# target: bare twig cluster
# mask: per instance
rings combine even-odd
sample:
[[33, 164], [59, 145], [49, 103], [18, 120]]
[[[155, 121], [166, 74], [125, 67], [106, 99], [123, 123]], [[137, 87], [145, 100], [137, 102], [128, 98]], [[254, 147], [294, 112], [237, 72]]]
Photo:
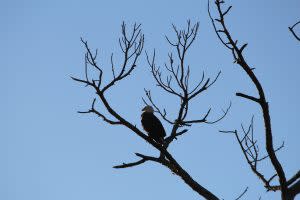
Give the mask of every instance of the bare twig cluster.
[[[208, 121], [207, 119], [211, 111], [210, 107], [204, 116], [199, 119], [188, 120], [189, 105], [191, 101], [212, 86], [216, 82], [220, 75], [221, 71], [216, 75], [215, 79], [205, 78], [205, 74], [203, 71], [201, 78], [197, 84], [193, 88], [190, 84], [190, 77], [191, 73], [190, 66], [186, 64], [185, 58], [191, 46], [195, 40], [199, 29], [199, 23], [192, 25], [189, 19], [187, 22], [187, 28], [182, 30], [178, 29], [175, 25], [172, 25], [175, 35], [175, 41], [171, 40], [167, 35], [165, 37], [170, 46], [175, 50], [175, 56], [171, 51], [168, 55], [168, 62], [164, 64], [164, 68], [156, 65], [155, 60], [156, 55], [155, 50], [151, 57], [146, 53], [148, 65], [149, 65], [152, 75], [156, 81], [156, 85], [161, 88], [166, 92], [180, 99], [179, 111], [177, 117], [173, 121], [168, 118], [166, 109], [161, 109], [154, 103], [150, 90], [145, 90], [148, 101], [156, 110], [156, 112], [160, 114], [163, 119], [173, 126], [171, 133], [165, 140], [165, 147], [167, 148], [172, 141], [182, 134], [187, 132], [187, 129], [178, 132], [178, 129], [185, 126], [187, 127], [197, 123], [201, 123], [212, 124], [217, 122], [224, 118], [230, 109], [231, 103], [228, 107], [218, 119], [213, 121]], [[144, 104], [149, 104], [144, 100], [143, 98]]]
[[[269, 157], [269, 155], [260, 156], [260, 149], [257, 141], [254, 136], [254, 116], [252, 116], [250, 124], [247, 129], [241, 124], [242, 133], [240, 137], [240, 135], [237, 130], [231, 131], [221, 131], [219, 132], [226, 133], [230, 133], [234, 134], [235, 137], [249, 166], [253, 172], [258, 178], [262, 180], [267, 191], [275, 191], [280, 190], [280, 186], [276, 185], [272, 185], [270, 184], [273, 179], [278, 175], [276, 174], [275, 174], [268, 179], [264, 176], [262, 172], [258, 169], [258, 164], [262, 161]], [[284, 147], [284, 143], [282, 143], [282, 145], [275, 149], [275, 152], [279, 150]]]
[[[262, 112], [263, 120], [265, 127], [265, 140], [266, 144], [265, 147], [268, 155], [267, 156], [270, 160], [276, 173], [276, 174], [267, 181], [256, 169], [256, 163], [260, 161], [256, 155], [257, 151], [256, 145], [254, 140], [246, 138], [249, 133], [244, 131], [244, 136], [242, 139], [238, 137], [237, 131], [233, 131], [238, 141], [247, 161], [251, 168], [254, 173], [259, 176], [266, 186], [267, 190], [280, 190], [282, 199], [293, 199], [300, 191], [300, 177], [298, 172], [293, 178], [293, 182], [297, 180], [297, 182], [292, 185], [291, 180], [287, 181], [284, 170], [275, 153], [279, 149], [274, 149], [273, 144], [273, 138], [270, 114], [269, 113], [269, 106], [265, 96], [265, 93], [263, 89], [261, 84], [257, 78], [254, 72], [254, 68], [249, 65], [244, 56], [243, 52], [247, 46], [247, 43], [238, 46], [238, 40], [234, 40], [229, 31], [225, 23], [225, 16], [228, 15], [232, 7], [223, 8], [224, 0], [216, 0], [215, 4], [217, 8], [217, 12], [218, 18], [214, 19], [211, 14], [209, 4], [208, 5], [208, 12], [213, 25], [215, 31], [219, 39], [224, 46], [231, 51], [235, 63], [239, 65], [251, 80], [256, 89], [258, 93], [258, 97], [253, 96], [246, 94], [238, 92], [236, 95], [256, 103], [260, 106]], [[279, 186], [275, 186], [273, 187], [269, 185], [270, 181], [277, 176], [279, 180]], [[250, 146], [245, 146], [240, 142], [248, 142]], [[253, 129], [253, 125], [254, 124], [250, 125], [250, 130]], [[252, 153], [249, 152], [251, 148]]]
[[296, 33], [294, 29], [296, 26], [300, 24], [300, 19], [299, 21], [295, 23], [295, 24], [290, 27], [288, 27], [290, 31], [296, 39], [300, 42], [300, 36], [297, 34]]

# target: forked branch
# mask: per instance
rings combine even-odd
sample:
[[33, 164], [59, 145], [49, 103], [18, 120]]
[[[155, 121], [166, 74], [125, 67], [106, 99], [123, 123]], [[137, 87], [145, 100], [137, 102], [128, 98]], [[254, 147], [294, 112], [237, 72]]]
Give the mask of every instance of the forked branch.
[[300, 36], [298, 36], [298, 33], [297, 35], [294, 29], [296, 26], [300, 24], [300, 21], [299, 21], [297, 22], [293, 25], [290, 27], [288, 27], [290, 31], [296, 39], [300, 42]]

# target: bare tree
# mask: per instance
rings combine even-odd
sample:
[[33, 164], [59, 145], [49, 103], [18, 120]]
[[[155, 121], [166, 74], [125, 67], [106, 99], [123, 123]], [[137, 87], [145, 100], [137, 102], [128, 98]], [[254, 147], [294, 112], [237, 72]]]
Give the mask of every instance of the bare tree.
[[[247, 43], [240, 46], [237, 40], [232, 37], [225, 23], [225, 17], [230, 11], [232, 7], [223, 8], [224, 0], [216, 0], [215, 4], [217, 8], [217, 12], [218, 18], [213, 19], [208, 6], [208, 12], [212, 22], [215, 31], [219, 39], [225, 47], [231, 51], [235, 63], [239, 65], [251, 80], [257, 91], [258, 97], [253, 96], [239, 92], [236, 93], [236, 96], [241, 97], [257, 104], [258, 104], [261, 109], [261, 113], [263, 117], [263, 121], [265, 128], [265, 147], [267, 152], [267, 156], [259, 156], [259, 149], [253, 133], [253, 116], [247, 131], [242, 125], [242, 136], [238, 136], [240, 135], [237, 130], [229, 131], [222, 131], [222, 132], [234, 134], [239, 144], [243, 154], [246, 160], [254, 174], [259, 177], [267, 191], [281, 191], [281, 198], [284, 200], [294, 199], [295, 196], [300, 193], [300, 170], [292, 177], [288, 181], [282, 166], [276, 155], [276, 151], [280, 150], [284, 146], [284, 142], [280, 147], [274, 148], [273, 141], [273, 136], [268, 102], [266, 98], [264, 90], [260, 82], [257, 78], [254, 72], [254, 68], [247, 62], [244, 56], [244, 51], [247, 45]], [[266, 159], [270, 159], [274, 169], [274, 175], [268, 178], [258, 169], [258, 163]], [[271, 184], [271, 181], [276, 177], [278, 177], [279, 184], [277, 185]], [[289, 28], [298, 40], [293, 30], [293, 29], [299, 22]]]
[[[165, 92], [180, 100], [178, 111], [175, 119], [170, 119], [167, 110], [158, 106], [155, 101], [150, 90], [145, 90], [146, 99], [143, 98], [144, 103], [153, 106], [157, 114], [172, 127], [171, 131], [164, 140], [163, 144], [158, 143], [129, 121], [114, 108], [112, 106], [106, 96], [106, 92], [126, 78], [128, 78], [138, 65], [138, 60], [141, 56], [144, 45], [144, 36], [141, 30], [141, 24], [134, 24], [131, 32], [128, 31], [124, 22], [121, 27], [121, 31], [122, 35], [119, 41], [120, 48], [123, 54], [123, 61], [120, 67], [115, 67], [113, 53], [110, 58], [111, 64], [110, 69], [113, 78], [108, 83], [104, 83], [103, 76], [107, 71], [98, 64], [97, 52], [90, 49], [87, 41], [81, 39], [86, 51], [85, 56], [85, 74], [83, 79], [72, 77], [72, 79], [85, 85], [92, 88], [96, 93], [96, 97], [93, 101], [90, 109], [81, 113], [90, 113], [95, 114], [106, 122], [112, 125], [120, 125], [126, 127], [147, 143], [160, 152], [160, 157], [138, 153], [134, 153], [138, 158], [135, 162], [123, 163], [113, 167], [118, 169], [137, 166], [150, 161], [160, 164], [165, 167], [178, 176], [191, 188], [201, 196], [209, 200], [216, 200], [220, 199], [211, 191], [191, 177], [189, 173], [180, 165], [168, 149], [175, 139], [178, 139], [187, 133], [191, 125], [200, 123], [213, 124], [224, 118], [230, 109], [231, 104], [225, 109], [219, 118], [212, 121], [208, 120], [211, 108], [201, 117], [197, 119], [189, 119], [189, 108], [193, 100], [197, 97], [204, 94], [206, 90], [213, 86], [216, 82], [221, 73], [220, 71], [213, 79], [206, 78], [204, 72], [198, 82], [193, 85], [190, 80], [191, 68], [186, 63], [186, 56], [195, 40], [199, 29], [199, 23], [192, 24], [188, 20], [186, 29], [179, 29], [173, 24], [173, 28], [175, 35], [175, 39], [173, 40], [166, 36], [167, 41], [174, 51], [168, 54], [168, 62], [162, 67], [156, 64], [156, 54], [155, 49], [151, 55], [146, 52], [146, 57], [149, 68], [156, 84]], [[231, 6], [225, 9], [221, 8], [225, 1], [217, 0], [215, 2], [218, 18], [214, 20], [208, 7], [208, 12], [212, 22], [215, 31], [218, 37], [225, 47], [230, 50], [234, 59], [235, 63], [241, 67], [252, 81], [258, 92], [258, 97], [239, 92], [236, 95], [256, 103], [260, 106], [265, 127], [264, 133], [266, 140], [266, 149], [267, 155], [260, 155], [259, 149], [254, 134], [254, 123], [253, 116], [248, 128], [242, 127], [242, 132], [235, 130], [221, 131], [227, 133], [232, 133], [235, 137], [247, 162], [253, 173], [261, 179], [267, 191], [280, 191], [283, 200], [292, 200], [300, 191], [300, 170], [294, 176], [287, 180], [284, 170], [276, 155], [276, 151], [280, 150], [284, 144], [274, 149], [270, 114], [269, 113], [269, 106], [262, 86], [254, 73], [254, 68], [249, 65], [245, 59], [243, 52], [248, 44], [243, 44], [240, 48], [237, 41], [233, 39], [225, 23], [225, 16], [230, 12]], [[274, 175], [268, 178], [258, 169], [258, 164], [267, 159], [271, 160], [274, 170]], [[101, 113], [96, 107], [97, 101], [104, 106], [108, 114]], [[236, 199], [241, 199], [248, 189], [247, 187]], [[273, 184], [275, 177], [278, 177], [278, 184]], [[97, 78], [92, 75], [92, 71], [96, 72]]]
[[[150, 71], [156, 83], [162, 90], [180, 100], [179, 110], [176, 118], [172, 120], [168, 118], [166, 109], [158, 107], [154, 101], [150, 91], [145, 89], [146, 99], [143, 99], [144, 103], [152, 105], [157, 113], [169, 124], [172, 126], [172, 130], [168, 137], [164, 138], [164, 145], [157, 143], [151, 138], [122, 116], [112, 107], [106, 97], [105, 93], [115, 85], [130, 75], [137, 65], [137, 62], [142, 52], [144, 44], [144, 35], [142, 34], [140, 24], [135, 24], [131, 33], [127, 32], [125, 23], [122, 24], [122, 36], [119, 40], [119, 44], [124, 57], [123, 63], [117, 73], [117, 68], [114, 64], [113, 53], [111, 56], [111, 71], [113, 78], [109, 83], [103, 84], [103, 78], [104, 71], [99, 66], [97, 62], [97, 49], [94, 54], [84, 39], [81, 40], [86, 50], [85, 59], [85, 78], [81, 79], [72, 77], [72, 79], [85, 85], [91, 87], [96, 91], [97, 97], [109, 113], [108, 117], [96, 109], [96, 97], [92, 102], [91, 108], [87, 111], [78, 113], [91, 113], [95, 114], [111, 125], [121, 125], [126, 127], [132, 131], [138, 136], [151, 145], [160, 152], [160, 156], [157, 157], [136, 153], [136, 155], [140, 159], [136, 161], [115, 166], [113, 168], [125, 168], [137, 166], [149, 161], [158, 163], [168, 168], [175, 174], [182, 178], [185, 183], [200, 195], [207, 199], [214, 200], [219, 199], [210, 191], [192, 178], [187, 171], [185, 171], [168, 150], [169, 145], [176, 139], [188, 132], [188, 128], [193, 124], [201, 123], [212, 124], [217, 122], [224, 118], [230, 109], [231, 103], [218, 119], [211, 121], [208, 120], [211, 108], [199, 119], [188, 119], [189, 106], [192, 100], [201, 95], [208, 89], [214, 85], [221, 73], [220, 71], [214, 79], [206, 78], [204, 71], [198, 83], [193, 86], [190, 82], [191, 68], [185, 64], [185, 59], [189, 49], [195, 40], [199, 29], [199, 22], [193, 25], [188, 21], [186, 30], [179, 30], [174, 24], [175, 41], [166, 36], [166, 40], [175, 49], [175, 56], [171, 51], [168, 55], [168, 63], [165, 64], [163, 69], [158, 66], [155, 61], [155, 49], [151, 57], [147, 52], [146, 56]], [[96, 70], [97, 74], [97, 79], [90, 78], [90, 70]]]
[[288, 27], [290, 31], [296, 39], [300, 42], [300, 36], [295, 33], [294, 28], [298, 25], [300, 24], [300, 19], [299, 21], [295, 23], [295, 24], [290, 27]]

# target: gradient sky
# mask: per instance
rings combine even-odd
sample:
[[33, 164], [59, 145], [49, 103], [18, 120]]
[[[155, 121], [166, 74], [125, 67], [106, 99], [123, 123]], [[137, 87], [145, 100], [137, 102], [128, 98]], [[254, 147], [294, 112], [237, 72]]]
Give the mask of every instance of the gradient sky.
[[[136, 22], [142, 23], [142, 28], [145, 35], [145, 50], [152, 51], [155, 47], [158, 55], [157, 64], [163, 64], [167, 59], [167, 53], [172, 49], [164, 39], [164, 35], [174, 36], [171, 27], [172, 22], [179, 27], [184, 27], [188, 18], [193, 22], [200, 21], [200, 32], [186, 60], [191, 67], [193, 81], [199, 79], [203, 69], [208, 77], [214, 77], [221, 70], [221, 77], [214, 86], [193, 101], [189, 118], [200, 117], [212, 106], [211, 120], [216, 119], [231, 100], [233, 108], [224, 120], [214, 125], [194, 125], [186, 135], [173, 143], [170, 150], [186, 170], [201, 184], [216, 194], [219, 198], [234, 199], [249, 185], [249, 189], [244, 199], [258, 199], [260, 195], [263, 200], [279, 200], [279, 193], [266, 193], [262, 184], [251, 172], [233, 136], [219, 133], [218, 130], [239, 129], [241, 123], [247, 125], [254, 113], [255, 117], [255, 133], [264, 155], [262, 122], [257, 105], [235, 96], [235, 92], [239, 91], [255, 95], [255, 90], [250, 81], [238, 66], [234, 64], [230, 52], [222, 46], [214, 33], [206, 11], [207, 1], [195, 0], [180, 1], [176, 0], [159, 1], [117, 0], [104, 1], [88, 0], [62, 1], [58, 0], [46, 1], [35, 0], [21, 1], [14, 0], [6, 1], [1, 0], [0, 5], [0, 22], [1, 26], [0, 39], [1, 110], [0, 143], [0, 199], [7, 200], [96, 200], [103, 199], [112, 200], [129, 199], [133, 200], [172, 199], [202, 199], [167, 169], [154, 163], [149, 163], [133, 168], [120, 170], [112, 169], [113, 165], [136, 160], [134, 153], [138, 152], [150, 155], [159, 155], [153, 148], [124, 127], [112, 127], [92, 115], [79, 115], [76, 111], [89, 109], [94, 94], [92, 90], [72, 81], [70, 75], [82, 77], [84, 70], [84, 49], [80, 41], [80, 36], [88, 40], [92, 48], [99, 48], [100, 52], [99, 61], [105, 70], [105, 81], [110, 80], [109, 56], [112, 52], [121, 55], [117, 40], [120, 35], [120, 26], [123, 20], [130, 25]], [[264, 87], [271, 111], [275, 147], [285, 140], [285, 147], [277, 154], [284, 167], [288, 179], [300, 168], [299, 144], [300, 140], [298, 124], [300, 110], [299, 79], [300, 45], [287, 29], [300, 18], [300, 1], [296, 0], [287, 1], [271, 0], [242, 1], [234, 0], [226, 2], [234, 7], [226, 20], [234, 38], [249, 43], [245, 53], [248, 63], [255, 68], [255, 72]], [[159, 105], [167, 108], [170, 118], [174, 118], [178, 104], [177, 99], [162, 92], [154, 84], [143, 54], [133, 75], [108, 92], [108, 99], [114, 108], [134, 124], [141, 128], [140, 118], [144, 88], [151, 89], [154, 98]], [[267, 176], [273, 175], [273, 169], [269, 162], [264, 162], [259, 165]], [[169, 132], [171, 127], [164, 123], [165, 129]], [[116, 65], [122, 61], [116, 58]], [[98, 109], [104, 111], [100, 104]]]

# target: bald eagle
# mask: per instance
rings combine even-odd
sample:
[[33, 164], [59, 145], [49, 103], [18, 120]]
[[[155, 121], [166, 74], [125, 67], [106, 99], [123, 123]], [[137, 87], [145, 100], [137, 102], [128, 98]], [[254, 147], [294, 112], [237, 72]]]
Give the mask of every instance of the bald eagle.
[[162, 124], [158, 118], [153, 114], [154, 110], [151, 106], [147, 105], [142, 110], [143, 112], [141, 116], [141, 122], [144, 130], [148, 133], [149, 137], [153, 139], [158, 143], [163, 144], [164, 138], [166, 135], [166, 133]]

